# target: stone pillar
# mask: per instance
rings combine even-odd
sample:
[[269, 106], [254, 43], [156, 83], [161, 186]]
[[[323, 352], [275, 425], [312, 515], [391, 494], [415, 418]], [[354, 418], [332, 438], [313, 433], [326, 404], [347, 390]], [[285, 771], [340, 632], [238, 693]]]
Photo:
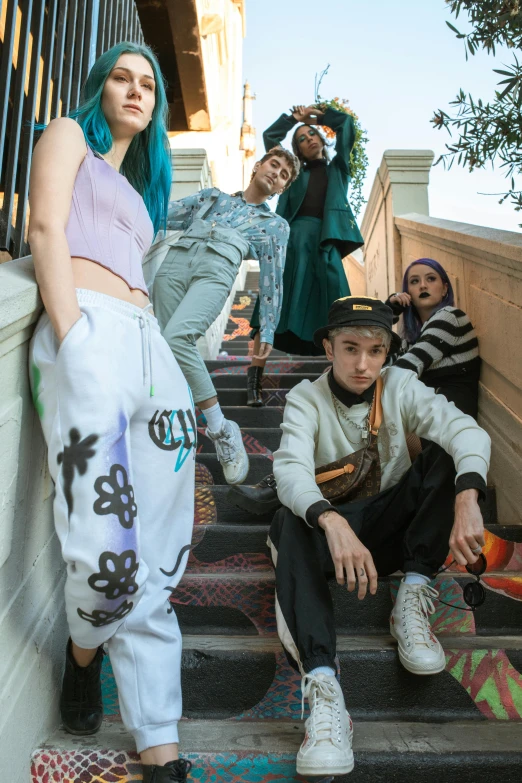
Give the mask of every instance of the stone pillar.
[[256, 132], [253, 123], [253, 108], [252, 103], [255, 98], [252, 94], [249, 82], [247, 81], [244, 86], [243, 103], [243, 122], [241, 130], [240, 149], [244, 152], [243, 173], [243, 188], [247, 187], [250, 180], [256, 153]]
[[206, 149], [190, 148], [192, 149], [171, 149], [172, 163], [172, 182], [170, 196], [171, 200], [176, 200], [192, 194], [204, 188], [212, 187], [212, 180]]
[[391, 293], [399, 289], [402, 278], [400, 243], [400, 237], [393, 220], [400, 215], [412, 212], [419, 214], [429, 215], [428, 195], [429, 173], [435, 154], [429, 150], [386, 150], [377, 172], [361, 225], [361, 231], [365, 241], [364, 252], [364, 260], [366, 276], [366, 288], [368, 295], [385, 299]]

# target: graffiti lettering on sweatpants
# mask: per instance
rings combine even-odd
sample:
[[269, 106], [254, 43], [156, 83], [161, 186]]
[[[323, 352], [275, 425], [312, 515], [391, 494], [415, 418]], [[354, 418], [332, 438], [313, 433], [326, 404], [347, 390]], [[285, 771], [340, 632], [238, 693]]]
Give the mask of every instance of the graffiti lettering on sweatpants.
[[190, 408], [185, 411], [181, 410], [164, 410], [161, 414], [158, 409], [149, 422], [148, 429], [150, 438], [157, 447], [163, 450], [170, 451], [179, 450], [175, 467], [175, 472], [180, 470], [192, 450], [196, 448], [197, 438], [197, 432], [193, 412]]

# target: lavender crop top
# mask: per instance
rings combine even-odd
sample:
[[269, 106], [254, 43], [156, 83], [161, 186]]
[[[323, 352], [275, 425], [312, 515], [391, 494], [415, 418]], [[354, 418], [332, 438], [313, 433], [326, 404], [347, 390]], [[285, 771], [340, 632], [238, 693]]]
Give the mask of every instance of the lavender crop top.
[[101, 265], [120, 277], [133, 289], [139, 289], [148, 295], [142, 268], [143, 259], [150, 247], [154, 236], [154, 228], [141, 195], [135, 190], [124, 176], [120, 174], [87, 146], [87, 153], [79, 169], [75, 180], [70, 213], [65, 232], [71, 256], [85, 258]]

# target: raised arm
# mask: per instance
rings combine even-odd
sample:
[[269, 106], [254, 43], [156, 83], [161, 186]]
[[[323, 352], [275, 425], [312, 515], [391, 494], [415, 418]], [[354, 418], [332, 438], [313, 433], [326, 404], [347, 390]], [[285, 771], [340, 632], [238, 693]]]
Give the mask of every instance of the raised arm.
[[317, 123], [331, 128], [336, 134], [336, 141], [335, 148], [336, 154], [333, 162], [349, 177], [351, 173], [350, 164], [350, 154], [355, 142], [355, 128], [353, 118], [350, 114], [327, 107], [323, 114], [318, 116]]
[[69, 330], [81, 315], [76, 296], [70, 253], [65, 232], [70, 212], [74, 183], [79, 168], [86, 154], [86, 144], [83, 132], [76, 122], [67, 118], [60, 118], [52, 121], [42, 135], [35, 148], [31, 167], [29, 241], [34, 262], [36, 277], [44, 305], [60, 343]]
[[263, 136], [264, 147], [267, 152], [274, 147], [280, 145], [288, 133], [297, 123], [296, 117], [292, 114], [285, 114], [283, 113], [271, 126], [264, 131]]

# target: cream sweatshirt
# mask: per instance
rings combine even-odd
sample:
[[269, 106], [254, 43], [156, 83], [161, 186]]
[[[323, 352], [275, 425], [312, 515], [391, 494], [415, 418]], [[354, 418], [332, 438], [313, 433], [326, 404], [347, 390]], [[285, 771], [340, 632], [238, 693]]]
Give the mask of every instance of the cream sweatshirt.
[[[423, 384], [412, 371], [394, 367], [382, 369], [383, 387], [382, 401], [383, 419], [378, 438], [378, 445], [382, 471], [381, 490], [395, 486], [411, 465], [406, 440], [407, 434], [412, 433], [438, 444], [453, 457], [458, 477], [468, 473], [478, 473], [486, 481], [490, 458], [490, 437], [470, 416], [463, 413], [451, 402]], [[326, 373], [314, 382], [304, 380], [288, 393], [281, 427], [283, 432], [280, 447], [274, 454], [274, 473], [277, 483], [279, 500], [304, 520], [311, 504], [325, 500], [315, 481], [315, 469], [342, 458], [364, 446], [360, 431], [350, 425], [341, 414], [338, 421]], [[348, 408], [336, 401], [349, 419], [362, 426], [368, 413], [368, 404], [364, 403]]]

